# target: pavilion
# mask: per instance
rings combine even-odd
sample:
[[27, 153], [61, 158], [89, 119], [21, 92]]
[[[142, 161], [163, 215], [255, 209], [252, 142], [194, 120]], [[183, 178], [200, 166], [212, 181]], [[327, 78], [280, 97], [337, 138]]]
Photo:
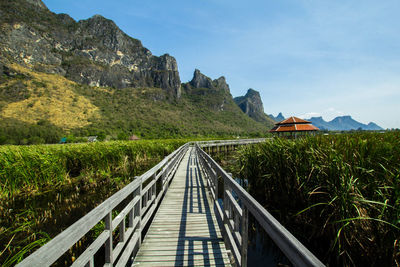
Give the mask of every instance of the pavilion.
[[292, 116], [280, 122], [276, 123], [274, 128], [272, 128], [269, 132], [276, 134], [278, 135], [276, 136], [285, 136], [291, 138], [295, 138], [303, 135], [310, 134], [314, 135], [319, 129], [313, 125], [310, 121], [308, 121]]

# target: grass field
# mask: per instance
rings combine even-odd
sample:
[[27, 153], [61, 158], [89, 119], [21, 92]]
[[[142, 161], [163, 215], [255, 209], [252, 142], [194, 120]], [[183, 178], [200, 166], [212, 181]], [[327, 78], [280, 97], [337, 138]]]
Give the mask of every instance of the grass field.
[[296, 140], [274, 139], [258, 145], [243, 147], [236, 157], [236, 171], [241, 178], [249, 180], [249, 192], [270, 211], [284, 225], [324, 262], [332, 266], [396, 266], [400, 261], [400, 132], [390, 132], [385, 134], [373, 133], [345, 134], [341, 135], [312, 137]]

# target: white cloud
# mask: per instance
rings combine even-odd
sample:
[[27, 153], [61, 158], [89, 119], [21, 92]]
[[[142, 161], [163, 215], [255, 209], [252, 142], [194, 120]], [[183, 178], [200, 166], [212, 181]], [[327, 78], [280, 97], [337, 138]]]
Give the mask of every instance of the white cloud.
[[308, 119], [312, 117], [317, 117], [321, 116], [321, 113], [315, 112], [309, 112], [305, 113], [299, 116], [304, 119]]
[[322, 115], [325, 120], [329, 121], [333, 119], [338, 116], [342, 116], [345, 115], [344, 112], [341, 111], [334, 108], [335, 107], [331, 107], [327, 109], [323, 112], [323, 115]]

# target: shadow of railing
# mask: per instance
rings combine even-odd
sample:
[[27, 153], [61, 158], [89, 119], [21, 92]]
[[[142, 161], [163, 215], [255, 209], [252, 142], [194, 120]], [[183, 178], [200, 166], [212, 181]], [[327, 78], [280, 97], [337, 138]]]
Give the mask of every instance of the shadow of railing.
[[[220, 265], [224, 265], [223, 251], [220, 242], [224, 240], [218, 235], [217, 229], [219, 228], [214, 219], [213, 213], [208, 201], [206, 187], [199, 169], [199, 165], [195, 153], [194, 148], [190, 153], [186, 169], [185, 189], [184, 192], [181, 217], [181, 221], [179, 229], [178, 245], [182, 244], [187, 252], [187, 263], [185, 260], [185, 253], [178, 254], [178, 248], [175, 260], [175, 266], [182, 266], [186, 265], [190, 266], [195, 264], [195, 255], [202, 255], [203, 259], [203, 264], [207, 266], [211, 264]], [[201, 214], [205, 216], [209, 237], [195, 236], [189, 235], [187, 229], [190, 227], [188, 218], [192, 214]], [[195, 247], [196, 243], [201, 244], [201, 252]], [[195, 206], [195, 198], [197, 201], [197, 206]], [[211, 250], [209, 247], [211, 244]]]

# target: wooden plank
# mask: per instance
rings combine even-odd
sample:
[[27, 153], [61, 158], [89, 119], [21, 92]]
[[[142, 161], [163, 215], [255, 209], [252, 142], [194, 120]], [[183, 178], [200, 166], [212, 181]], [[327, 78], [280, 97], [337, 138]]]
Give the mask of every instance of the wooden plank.
[[[186, 243], [188, 244], [180, 244], [172, 245], [167, 247], [162, 245], [153, 244], [149, 243], [150, 245], [145, 246], [141, 247], [141, 252], [147, 251], [149, 253], [163, 253], [163, 251], [170, 251], [174, 252], [176, 251], [187, 250], [189, 246], [189, 242]], [[197, 250], [202, 249], [206, 246], [212, 248], [213, 246], [218, 247], [220, 247], [220, 251], [222, 251], [227, 252], [225, 248], [225, 246], [223, 242], [218, 243], [212, 242], [193, 242], [193, 244], [190, 244], [190, 249], [193, 250]]]
[[[126, 244], [125, 242], [119, 242], [113, 250], [113, 259], [117, 259], [122, 250]], [[129, 239], [133, 233], [134, 228], [129, 228], [126, 232], [126, 239], [129, 240]]]
[[227, 194], [228, 200], [229, 200], [231, 205], [233, 205], [233, 209], [234, 208], [236, 213], [241, 217], [242, 215], [242, 210], [241, 208], [235, 199], [232, 194], [229, 190], [226, 190], [225, 193]]
[[139, 255], [135, 257], [135, 261], [139, 262], [143, 262], [164, 261], [175, 261], [176, 263], [176, 258], [180, 256], [189, 256], [194, 259], [192, 260], [201, 260], [210, 259], [214, 260], [223, 259], [229, 259], [228, 255], [223, 253], [215, 254], [211, 254], [205, 253], [201, 254], [193, 253], [186, 253], [188, 254], [170, 255], [161, 255], [157, 256], [153, 255]]
[[131, 200], [129, 204], [113, 219], [112, 225], [112, 230], [115, 230], [116, 228], [125, 217], [133, 208], [135, 205], [139, 200], [139, 196], [137, 196], [132, 200]]
[[244, 207], [242, 211], [243, 211], [243, 214], [241, 218], [241, 222], [242, 226], [241, 233], [242, 240], [241, 249], [241, 265], [242, 267], [246, 267], [247, 265], [248, 245], [248, 211], [246, 207]]
[[190, 261], [184, 260], [186, 261], [183, 261], [178, 264], [177, 263], [173, 261], [169, 262], [136, 262], [132, 265], [135, 266], [146, 266], [150, 267], [157, 266], [157, 267], [161, 266], [165, 267], [190, 266], [225, 266], [230, 265], [229, 261], [227, 260], [222, 261], [224, 262], [218, 262], [217, 264], [214, 260], [214, 262], [204, 262], [204, 260], [197, 261]]
[[83, 266], [89, 262], [93, 259], [93, 255], [100, 249], [109, 237], [110, 233], [108, 230], [104, 230], [89, 247], [75, 260], [71, 266], [75, 267], [82, 266]]
[[113, 249], [112, 230], [112, 214], [110, 211], [106, 216], [104, 220], [105, 224], [105, 229], [108, 230], [109, 234], [109, 236], [105, 243], [105, 262], [108, 263], [113, 263]]
[[205, 252], [201, 249], [195, 250], [191, 249], [190, 252], [186, 247], [185, 249], [179, 250], [164, 251], [160, 250], [156, 251], [155, 250], [151, 251], [144, 250], [140, 252], [136, 255], [136, 261], [143, 261], [143, 259], [151, 259], [148, 261], [159, 261], [160, 259], [161, 258], [166, 259], [174, 257], [178, 257], [185, 258], [195, 255], [203, 256], [203, 258], [217, 258], [215, 257], [230, 259], [226, 250], [221, 250], [217, 252], [213, 252], [212, 248], [208, 251]]
[[135, 247], [136, 247], [140, 240], [140, 237], [138, 233], [134, 233], [131, 240], [130, 241], [123, 252], [120, 258], [115, 266], [118, 267], [126, 266], [127, 262], [128, 262]]

